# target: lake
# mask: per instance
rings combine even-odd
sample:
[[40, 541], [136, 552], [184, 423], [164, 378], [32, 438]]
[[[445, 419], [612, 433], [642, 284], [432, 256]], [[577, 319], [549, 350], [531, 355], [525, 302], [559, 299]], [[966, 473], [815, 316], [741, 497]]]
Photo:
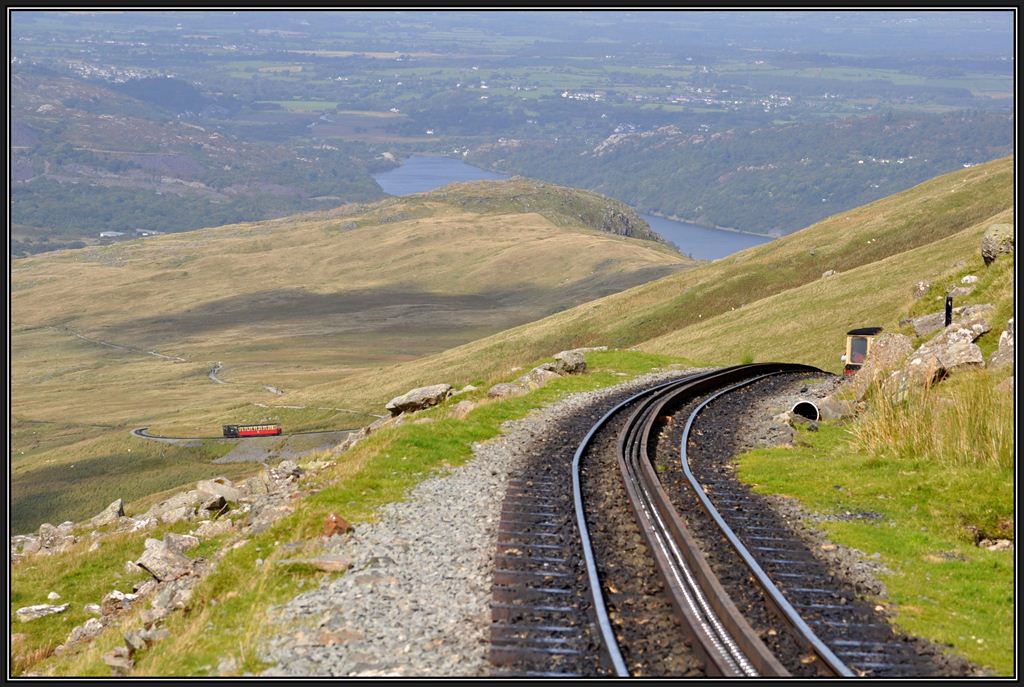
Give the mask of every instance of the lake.
[[[453, 158], [437, 156], [414, 155], [405, 160], [400, 167], [372, 176], [386, 193], [397, 196], [426, 192], [451, 183], [481, 180], [502, 180], [507, 176], [482, 169]], [[721, 258], [751, 246], [772, 240], [767, 237], [715, 229], [645, 214], [640, 214], [642, 218], [660, 235], [677, 246], [684, 253], [694, 258], [706, 260]]]

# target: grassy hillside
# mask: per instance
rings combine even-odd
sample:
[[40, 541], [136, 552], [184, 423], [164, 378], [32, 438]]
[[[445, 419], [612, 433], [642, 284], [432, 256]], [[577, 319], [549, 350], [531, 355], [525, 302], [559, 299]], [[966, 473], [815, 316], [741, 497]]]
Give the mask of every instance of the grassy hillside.
[[[571, 309], [541, 320], [411, 363], [369, 371], [309, 388], [302, 397], [321, 400], [342, 398], [354, 405], [372, 407], [380, 398], [413, 384], [445, 380], [455, 383], [502, 376], [514, 367], [564, 348], [590, 345], [631, 346], [705, 362], [737, 363], [746, 357], [800, 361], [836, 371], [847, 328], [877, 324], [891, 328], [911, 308], [911, 290], [916, 281], [951, 278], [958, 260], [978, 259], [978, 241], [988, 223], [1012, 221], [1013, 191], [1013, 159], [1005, 158], [934, 179], [901, 193], [826, 220], [781, 239]], [[828, 269], [838, 273], [827, 280], [821, 277]]]
[[[264, 410], [299, 425], [338, 422], [337, 406], [377, 410], [391, 394], [425, 382], [476, 383], [511, 379], [518, 369], [564, 347], [603, 344], [634, 349], [588, 354], [588, 374], [564, 377], [523, 397], [491, 403], [484, 387], [422, 413], [431, 424], [409, 423], [376, 433], [345, 454], [318, 454], [332, 464], [315, 478], [315, 489], [289, 516], [228, 552], [216, 571], [197, 588], [188, 611], [169, 620], [173, 635], [162, 649], [137, 656], [137, 675], [206, 674], [226, 655], [237, 659], [238, 672], [262, 670], [254, 648], [274, 627], [262, 622], [269, 609], [321, 580], [262, 563], [293, 552], [294, 541], [315, 548], [327, 514], [335, 511], [354, 521], [372, 519], [379, 505], [399, 498], [423, 476], [470, 459], [473, 443], [499, 434], [503, 423], [569, 393], [613, 384], [656, 367], [773, 359], [811, 363], [836, 371], [845, 331], [852, 325], [879, 324], [897, 330], [900, 317], [940, 308], [945, 289], [969, 272], [980, 277], [975, 293], [958, 303], [990, 302], [998, 307], [993, 330], [979, 341], [988, 353], [1014, 307], [1014, 260], [1005, 256], [986, 268], [978, 252], [979, 238], [989, 223], [1013, 221], [1013, 160], [1005, 159], [940, 178], [773, 242], [436, 354], [398, 364], [366, 365], [335, 377], [341, 364], [330, 350], [272, 348], [272, 337], [245, 351], [251, 357], [270, 350], [286, 358], [264, 362], [267, 368], [308, 381], [280, 401], [305, 408]], [[881, 518], [861, 521], [838, 520], [823, 525], [836, 543], [858, 548], [892, 571], [882, 576], [890, 595], [878, 600], [900, 628], [933, 639], [1000, 676], [1014, 670], [1012, 553], [975, 547], [975, 537], [1013, 537], [1013, 400], [996, 388], [1007, 372], [982, 370], [957, 376], [888, 414], [882, 396], [868, 397], [869, 410], [855, 420], [797, 434], [795, 446], [757, 451], [740, 456], [741, 473], [761, 491], [792, 496], [816, 512], [873, 511]], [[255, 379], [260, 367], [233, 361], [223, 372], [233, 384], [213, 385], [199, 361], [172, 363], [125, 349], [110, 349], [70, 336], [65, 357], [51, 357], [53, 330], [19, 328], [18, 374], [51, 391], [48, 397], [19, 388], [14, 398], [65, 419], [44, 424], [16, 416], [11, 440], [27, 452], [12, 462], [14, 493], [59, 506], [56, 491], [122, 489], [133, 469], [136, 492], [155, 491], [185, 477], [157, 469], [162, 463], [202, 473], [222, 447], [207, 445], [186, 459], [148, 446], [139, 456], [136, 441], [102, 422], [88, 423], [88, 413], [54, 394], [62, 382], [80, 399], [101, 398], [122, 417], [140, 420], [162, 403], [161, 425], [170, 428], [215, 423], [224, 408], [239, 417], [257, 412], [233, 373]], [[15, 600], [42, 599], [45, 591], [75, 575], [77, 604], [122, 566], [123, 555], [77, 553], [44, 561], [15, 579]], [[116, 626], [80, 653], [45, 659], [60, 633], [37, 624], [12, 655], [17, 667], [55, 675], [108, 674], [101, 653], [124, 640]], [[430, 195], [306, 217], [330, 236], [354, 234], [370, 226], [383, 233], [432, 218], [440, 202]], [[184, 325], [194, 321], [186, 309], [165, 332], [183, 342], [174, 355], [194, 356], [201, 339]], [[109, 390], [147, 374], [160, 384], [118, 395]], [[465, 397], [482, 403], [463, 420], [451, 416], [452, 405]], [[325, 374], [302, 377], [302, 367], [319, 351]], [[115, 308], [97, 314], [98, 332], [118, 321]], [[922, 300], [913, 300], [910, 289], [921, 279], [934, 284]], [[18, 282], [26, 292], [43, 287], [52, 273]], [[510, 216], [483, 214], [472, 221], [501, 226]], [[233, 241], [251, 227], [217, 229]], [[425, 269], [420, 278], [444, 283], [440, 271]], [[590, 240], [629, 241], [576, 230]], [[229, 328], [205, 335], [231, 343]], [[506, 257], [517, 260], [515, 241], [503, 244]], [[535, 259], [519, 256], [518, 270], [527, 270]], [[458, 219], [467, 208], [441, 204]], [[552, 230], [554, 224], [535, 214], [526, 216]], [[193, 395], [193, 387], [206, 389], [206, 400]]]
[[[372, 418], [342, 402], [307, 404], [295, 400], [297, 391], [323, 381], [345, 379], [367, 368], [417, 359], [681, 269], [694, 263], [665, 245], [609, 233], [631, 223], [639, 232], [644, 223], [612, 201], [602, 212], [598, 196], [547, 185], [513, 182], [468, 184], [430, 194], [284, 219], [183, 233], [20, 259], [12, 265], [12, 337], [13, 493], [16, 515], [31, 504], [34, 516], [18, 525], [79, 517], [106, 505], [129, 480], [111, 485], [110, 474], [131, 475], [140, 464], [141, 440], [123, 438], [126, 429], [144, 424], [170, 434], [210, 436], [230, 421], [280, 421], [290, 430], [360, 426]], [[69, 512], [51, 471], [74, 465], [88, 502]], [[136, 481], [139, 489], [175, 486], [162, 478]], [[207, 376], [218, 362], [220, 385]], [[63, 505], [43, 516], [59, 497]], [[184, 462], [202, 461], [190, 453]]]

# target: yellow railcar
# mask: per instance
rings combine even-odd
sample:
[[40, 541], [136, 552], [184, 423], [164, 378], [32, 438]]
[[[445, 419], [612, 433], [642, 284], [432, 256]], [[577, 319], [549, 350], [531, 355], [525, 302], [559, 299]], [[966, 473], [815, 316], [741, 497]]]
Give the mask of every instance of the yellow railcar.
[[868, 356], [876, 336], [882, 331], [883, 327], [865, 327], [849, 330], [847, 334], [846, 353], [840, 358], [845, 364], [843, 375], [851, 375], [861, 368]]

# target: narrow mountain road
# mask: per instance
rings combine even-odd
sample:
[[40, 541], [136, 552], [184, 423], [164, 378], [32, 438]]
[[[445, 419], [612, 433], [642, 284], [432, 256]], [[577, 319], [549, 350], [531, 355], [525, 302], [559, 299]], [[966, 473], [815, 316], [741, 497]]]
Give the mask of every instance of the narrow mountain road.
[[68, 327], [47, 327], [56, 331], [61, 331], [72, 334], [75, 337], [87, 342], [111, 348], [155, 357], [175, 362], [187, 362], [187, 360], [178, 356], [169, 355], [153, 351], [149, 351], [135, 347], [92, 338], [84, 335]]

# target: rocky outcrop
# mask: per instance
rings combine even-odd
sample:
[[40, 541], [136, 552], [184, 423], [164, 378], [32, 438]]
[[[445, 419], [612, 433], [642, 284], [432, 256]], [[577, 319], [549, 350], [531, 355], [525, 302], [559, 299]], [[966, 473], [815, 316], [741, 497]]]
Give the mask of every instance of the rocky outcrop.
[[157, 580], [161, 582], [177, 579], [191, 572], [193, 561], [168, 542], [154, 539], [146, 539], [144, 553], [135, 563], [146, 570]]
[[413, 389], [400, 396], [391, 399], [385, 406], [392, 416], [396, 416], [406, 412], [413, 412], [437, 405], [450, 396], [453, 390], [451, 384], [436, 384], [430, 386]]
[[988, 362], [988, 367], [995, 368], [1014, 365], [1015, 338], [1014, 331], [1014, 320], [1012, 317], [1008, 322], [1007, 327], [1000, 336], [997, 350], [992, 353]]
[[151, 507], [143, 516], [155, 518], [164, 523], [169, 524], [195, 516], [203, 498], [196, 489], [179, 493]]
[[544, 363], [521, 375], [512, 382], [495, 384], [488, 392], [488, 397], [497, 399], [521, 396], [544, 385], [560, 376], [571, 374], [582, 374], [586, 369], [586, 362], [583, 353], [587, 351], [600, 350], [608, 350], [605, 347], [566, 350], [555, 354], [553, 362]]
[[981, 241], [980, 251], [986, 265], [990, 265], [994, 260], [1000, 256], [1014, 251], [1014, 229], [1012, 224], [1000, 223], [991, 225], [987, 230]]
[[926, 281], [918, 281], [915, 285], [912, 291], [912, 294], [915, 299], [920, 299], [928, 292], [931, 287], [930, 283]]
[[[956, 307], [953, 310], [952, 324], [958, 323], [991, 322], [991, 318], [995, 312], [995, 307], [990, 304], [973, 305]], [[901, 324], [910, 324], [913, 328], [916, 336], [921, 337], [938, 331], [944, 327], [945, 317], [944, 310], [915, 318], [901, 321]]]
[[980, 366], [985, 363], [981, 350], [973, 341], [990, 329], [989, 322], [981, 317], [966, 323], [954, 323], [945, 328], [941, 333], [920, 347], [908, 359], [906, 363], [883, 383], [883, 387], [887, 394], [896, 398], [902, 398], [912, 389], [931, 385], [958, 369]]
[[100, 527], [109, 524], [116, 523], [120, 518], [124, 516], [123, 500], [119, 498], [98, 514], [88, 521], [91, 527]]

